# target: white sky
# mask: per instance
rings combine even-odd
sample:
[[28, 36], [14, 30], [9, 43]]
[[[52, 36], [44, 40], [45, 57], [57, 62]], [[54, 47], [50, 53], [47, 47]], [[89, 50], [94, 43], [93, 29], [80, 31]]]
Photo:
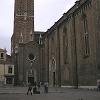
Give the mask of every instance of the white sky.
[[[45, 31], [51, 27], [63, 14], [63, 13], [67, 12], [67, 10], [73, 6], [75, 1], [77, 0], [34, 0], [35, 2], [35, 31]], [[13, 33], [13, 24], [14, 8], [14, 0], [0, 0], [0, 48], [6, 48], [9, 54], [10, 52], [10, 46], [11, 36]]]

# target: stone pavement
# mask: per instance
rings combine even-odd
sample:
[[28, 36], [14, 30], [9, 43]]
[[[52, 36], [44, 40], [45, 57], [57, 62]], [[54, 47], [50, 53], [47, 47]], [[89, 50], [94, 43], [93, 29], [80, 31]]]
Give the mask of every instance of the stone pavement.
[[65, 88], [49, 88], [49, 93], [45, 94], [47, 93], [44, 93], [42, 89], [41, 94], [26, 95], [27, 87], [3, 87], [5, 88], [1, 87], [0, 90], [0, 100], [100, 100], [100, 92], [94, 91], [89, 91], [86, 89], [81, 89]]
[[[9, 94], [7, 93], [14, 94], [14, 93], [17, 94], [25, 94], [27, 91], [28, 87], [0, 87], [0, 94]], [[69, 90], [76, 90], [71, 87], [67, 87], [57, 88], [58, 87], [52, 88], [50, 86], [49, 91], [49, 93], [63, 93], [68, 91]], [[79, 90], [88, 90], [97, 91], [96, 88], [97, 87], [90, 87], [92, 88], [88, 87], [90, 88], [84, 87], [79, 87], [78, 91]], [[44, 89], [42, 86], [40, 89], [41, 93], [44, 93]]]
[[[27, 93], [28, 87], [0, 87], [0, 94], [26, 94]], [[64, 91], [59, 88], [49, 88], [49, 93], [60, 92], [61, 92]], [[44, 93], [44, 88], [42, 87], [39, 89], [41, 93]]]

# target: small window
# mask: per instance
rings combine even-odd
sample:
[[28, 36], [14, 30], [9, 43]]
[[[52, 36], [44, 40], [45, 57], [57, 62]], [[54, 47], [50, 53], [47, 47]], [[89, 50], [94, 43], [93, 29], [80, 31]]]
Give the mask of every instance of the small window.
[[1, 59], [4, 59], [4, 53], [1, 53]]
[[10, 65], [8, 68], [8, 73], [12, 73], [12, 67]]
[[33, 36], [34, 35], [30, 34], [30, 40], [33, 41]]

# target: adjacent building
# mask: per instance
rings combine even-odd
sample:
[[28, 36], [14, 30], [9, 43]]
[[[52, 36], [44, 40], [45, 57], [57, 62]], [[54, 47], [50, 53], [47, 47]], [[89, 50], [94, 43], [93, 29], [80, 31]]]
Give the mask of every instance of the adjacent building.
[[11, 56], [6, 53], [8, 52], [4, 49], [0, 49], [0, 84], [1, 86], [6, 85], [14, 85], [14, 66], [11, 61]]

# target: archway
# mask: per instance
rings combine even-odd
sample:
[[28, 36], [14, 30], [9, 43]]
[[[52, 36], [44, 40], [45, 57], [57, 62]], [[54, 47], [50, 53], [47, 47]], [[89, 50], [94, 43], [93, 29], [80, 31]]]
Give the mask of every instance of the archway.
[[36, 70], [35, 69], [31, 69], [27, 71], [27, 78], [26, 76], [27, 80], [27, 84], [30, 83], [32, 85], [34, 85], [35, 82], [37, 82]]

